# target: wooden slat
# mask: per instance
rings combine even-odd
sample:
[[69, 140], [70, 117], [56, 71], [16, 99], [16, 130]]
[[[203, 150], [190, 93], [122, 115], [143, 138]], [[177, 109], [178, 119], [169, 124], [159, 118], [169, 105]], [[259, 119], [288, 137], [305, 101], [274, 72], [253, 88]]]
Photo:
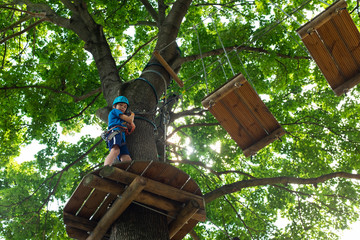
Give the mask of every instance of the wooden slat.
[[346, 9], [342, 10], [338, 14], [333, 17], [333, 22], [346, 45], [348, 50], [356, 62], [358, 67], [360, 66], [360, 35], [359, 31], [352, 20], [350, 15]]
[[336, 14], [337, 14], [337, 10], [343, 8], [347, 7], [347, 3], [343, 0], [341, 0], [334, 3], [329, 7], [306, 24], [296, 30], [300, 37], [303, 38], [308, 34], [308, 30], [310, 29], [314, 29], [319, 27], [323, 24], [325, 23]]
[[78, 213], [77, 212], [83, 204], [89, 194], [91, 193], [92, 189], [92, 188], [87, 187], [80, 183], [76, 189], [73, 193], [70, 199], [71, 199], [65, 206], [63, 211], [69, 213], [74, 214]]
[[107, 193], [100, 191], [95, 189], [82, 207], [80, 211], [77, 215], [78, 216], [82, 217], [89, 218], [95, 213], [99, 206], [103, 201], [107, 194]]
[[104, 215], [108, 210], [109, 205], [115, 201], [117, 197], [116, 195], [110, 194], [109, 193], [106, 198], [102, 204], [98, 209], [94, 215], [93, 215], [91, 219], [95, 221], [99, 221]]
[[209, 110], [212, 114], [226, 131], [227, 131], [232, 138], [241, 148], [248, 146], [254, 141], [254, 137], [240, 124], [235, 121], [235, 124], [234, 122], [232, 114], [228, 111], [225, 105], [220, 103], [216, 103], [216, 104], [212, 106]]
[[328, 82], [333, 89], [339, 86], [344, 82], [344, 78], [340, 73], [337, 67], [333, 61], [331, 56], [326, 49], [316, 32], [312, 32], [311, 34], [306, 35], [302, 40], [312, 56], [312, 57], [318, 66]]
[[280, 127], [269, 135], [264, 138], [263, 138], [254, 144], [243, 150], [243, 152], [246, 157], [250, 156], [254, 154], [258, 151], [274, 141], [284, 135], [285, 135], [285, 130], [281, 127]]
[[239, 122], [246, 130], [247, 132], [251, 133], [252, 143], [265, 136], [266, 136], [266, 133], [261, 126], [254, 116], [254, 114], [249, 107], [244, 104], [237, 96], [237, 95], [232, 92], [230, 92], [227, 97], [225, 97], [221, 100], [225, 105], [229, 107], [229, 112], [230, 110], [232, 114], [234, 119], [233, 118], [234, 123]]
[[90, 232], [96, 227], [97, 223], [96, 221], [89, 220], [86, 218], [79, 217], [68, 213], [64, 213], [63, 217], [64, 219], [64, 223], [68, 226], [78, 229], [83, 231]]
[[321, 38], [327, 49], [333, 57], [336, 64], [340, 67], [340, 71], [346, 79], [350, 78], [356, 74], [357, 70], [357, 65], [338, 33], [334, 27], [332, 21], [329, 21], [321, 26], [321, 27], [317, 29], [318, 33], [320, 34]]
[[88, 238], [88, 233], [85, 231], [68, 226], [66, 226], [66, 231], [69, 237], [72, 238], [80, 240], [86, 240], [87, 236]]
[[239, 95], [242, 96], [242, 102], [249, 107], [256, 117], [258, 122], [265, 128], [268, 133], [270, 133], [276, 129], [280, 127], [280, 125], [275, 118], [255, 91], [247, 81], [244, 85], [239, 88], [234, 90], [239, 92]]

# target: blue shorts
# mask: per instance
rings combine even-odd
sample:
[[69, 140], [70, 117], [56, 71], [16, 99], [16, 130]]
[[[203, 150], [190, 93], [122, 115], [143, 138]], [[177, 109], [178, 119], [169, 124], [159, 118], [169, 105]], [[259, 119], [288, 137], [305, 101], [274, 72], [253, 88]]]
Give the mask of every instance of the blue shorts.
[[120, 149], [120, 153], [118, 157], [122, 156], [123, 155], [130, 155], [129, 151], [126, 144], [123, 139], [122, 133], [118, 133], [120, 134], [115, 135], [111, 140], [107, 142], [107, 145], [110, 151], [112, 149], [114, 145], [118, 145]]

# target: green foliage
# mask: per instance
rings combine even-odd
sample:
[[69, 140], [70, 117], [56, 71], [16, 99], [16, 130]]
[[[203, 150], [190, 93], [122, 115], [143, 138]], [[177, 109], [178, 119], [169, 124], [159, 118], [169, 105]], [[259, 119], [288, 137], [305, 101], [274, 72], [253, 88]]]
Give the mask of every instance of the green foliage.
[[[167, 155], [170, 160], [188, 160], [177, 165], [195, 180], [204, 194], [226, 185], [258, 179], [280, 177], [313, 178], [334, 172], [359, 173], [360, 136], [358, 114], [360, 110], [359, 87], [353, 88], [347, 95], [336, 97], [296, 34], [296, 29], [308, 21], [308, 16], [316, 15], [327, 6], [321, 1], [312, 1], [303, 5], [304, 1], [209, 1], [195, 0], [191, 5], [180, 27], [177, 41], [182, 57], [194, 56], [193, 61], [184, 61], [178, 75], [186, 84], [182, 90], [173, 81], [166, 93], [179, 95], [180, 99], [174, 108], [175, 113], [201, 107], [201, 100], [239, 72], [243, 73], [275, 117], [287, 132], [285, 136], [260, 151], [253, 157], [245, 158], [241, 150], [220, 125], [207, 125], [216, 121], [209, 112], [181, 117], [172, 124], [173, 129], [185, 125], [197, 125], [177, 131], [175, 147], [169, 146]], [[62, 209], [84, 175], [101, 165], [107, 150], [103, 142], [87, 155], [88, 150], [101, 139], [83, 136], [76, 145], [60, 141], [59, 127], [67, 134], [80, 131], [86, 125], [104, 125], [93, 113], [107, 105], [101, 93], [100, 70], [78, 36], [72, 31], [49, 22], [44, 22], [0, 44], [0, 236], [5, 239], [68, 239], [62, 221]], [[195, 231], [202, 239], [328, 239], [338, 239], [337, 231], [345, 229], [359, 217], [359, 183], [348, 179], [336, 178], [316, 185], [268, 184], [245, 188], [218, 198], [206, 205], [207, 221], [196, 226]], [[86, 1], [88, 11], [98, 25], [102, 26], [116, 64], [120, 67], [135, 51], [140, 50], [119, 70], [119, 75], [125, 82], [137, 78], [152, 56], [156, 40], [146, 45], [149, 40], [157, 36], [159, 29], [153, 24], [141, 24], [155, 21], [140, 1]], [[0, 5], [0, 26], [2, 37], [9, 36], [37, 21], [36, 17], [13, 28], [9, 28], [33, 9], [14, 4], [19, 11]], [[19, 162], [20, 148], [29, 144], [35, 140], [46, 146], [31, 161]], [[46, 4], [60, 16], [70, 18], [72, 14], [61, 1], [39, 1], [34, 2]], [[224, 48], [231, 49], [224, 54], [213, 53], [202, 59], [196, 56]], [[288, 223], [285, 228], [278, 227], [280, 217]], [[165, 10], [168, 14], [174, 5], [172, 1], [165, 1], [170, 6]], [[358, 26], [360, 21], [355, 11], [352, 16]], [[349, 9], [355, 9], [354, 1], [349, 3]], [[149, 2], [158, 11], [156, 1]], [[282, 10], [292, 15], [287, 17]]]

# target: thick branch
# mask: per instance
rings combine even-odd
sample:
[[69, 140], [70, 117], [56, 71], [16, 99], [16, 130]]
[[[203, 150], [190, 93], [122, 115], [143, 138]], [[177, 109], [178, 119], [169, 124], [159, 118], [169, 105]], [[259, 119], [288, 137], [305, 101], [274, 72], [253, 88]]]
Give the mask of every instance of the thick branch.
[[83, 100], [93, 95], [101, 92], [101, 87], [93, 90], [86, 94], [82, 96], [76, 96], [65, 91], [61, 91], [51, 87], [38, 85], [30, 85], [26, 86], [18, 86], [4, 87], [0, 87], [0, 91], [3, 90], [7, 90], [22, 89], [33, 88], [46, 89], [56, 93], [60, 93], [65, 94], [73, 98], [74, 102], [78, 102]]
[[263, 178], [247, 180], [236, 182], [231, 184], [225, 185], [210, 192], [205, 194], [204, 197], [206, 203], [209, 203], [214, 200], [224, 195], [240, 191], [244, 188], [259, 186], [265, 186], [277, 184], [310, 184], [315, 185], [326, 181], [335, 178], [340, 178], [355, 179], [360, 180], [360, 174], [354, 174], [343, 172], [336, 172], [334, 173], [326, 174], [316, 178], [312, 178], [304, 179], [306, 178], [287, 177], [283, 177]]
[[151, 5], [148, 0], [140, 0], [143, 4], [149, 13], [156, 22], [158, 22], [158, 13], [156, 11]]
[[203, 113], [207, 111], [207, 110], [199, 108], [195, 108], [187, 110], [177, 113], [171, 113], [170, 116], [170, 123], [174, 122], [177, 119], [182, 118], [180, 117], [191, 116], [203, 116]]
[[215, 126], [220, 124], [218, 123], [193, 123], [195, 124], [191, 124], [183, 125], [179, 127], [178, 127], [171, 133], [167, 136], [167, 139], [171, 138], [176, 132], [184, 128], [192, 127], [207, 126]]

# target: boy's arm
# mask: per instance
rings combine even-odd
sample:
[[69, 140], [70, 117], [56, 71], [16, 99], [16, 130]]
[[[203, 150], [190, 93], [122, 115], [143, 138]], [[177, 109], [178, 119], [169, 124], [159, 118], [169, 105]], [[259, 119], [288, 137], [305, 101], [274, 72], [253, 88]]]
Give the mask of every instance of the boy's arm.
[[124, 114], [120, 114], [119, 117], [123, 120], [130, 124], [133, 129], [135, 129], [135, 125], [133, 121], [134, 121], [134, 117], [135, 115], [132, 111], [130, 116], [128, 116]]

